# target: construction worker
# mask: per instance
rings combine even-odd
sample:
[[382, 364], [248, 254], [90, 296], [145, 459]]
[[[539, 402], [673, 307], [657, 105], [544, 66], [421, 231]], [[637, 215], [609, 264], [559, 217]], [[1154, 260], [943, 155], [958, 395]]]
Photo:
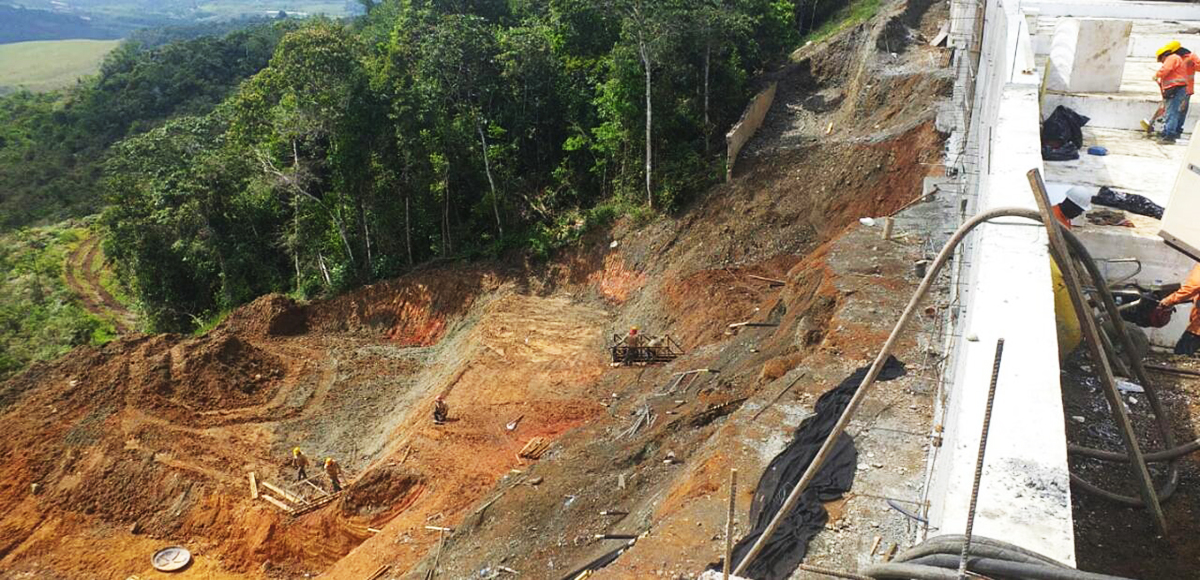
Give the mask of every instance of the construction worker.
[[1067, 191], [1065, 199], [1059, 203], [1053, 206], [1052, 210], [1055, 217], [1065, 228], [1071, 229], [1071, 221], [1091, 208], [1091, 189], [1083, 186], [1073, 186]]
[[1160, 301], [1156, 315], [1163, 316], [1176, 305], [1189, 301], [1193, 303], [1193, 309], [1190, 314], [1188, 326], [1177, 342], [1174, 348], [1174, 353], [1182, 355], [1193, 355], [1200, 347], [1200, 263], [1191, 270], [1186, 279], [1178, 290]]
[[1187, 81], [1187, 94], [1189, 97], [1194, 94], [1194, 78], [1196, 70], [1200, 67], [1200, 56], [1184, 47], [1180, 47], [1174, 53], [1181, 58], [1184, 64]]
[[642, 337], [639, 333], [639, 327], [633, 325], [624, 340], [625, 345], [629, 347], [636, 347], [642, 345]]
[[443, 396], [439, 395], [435, 400], [433, 412], [433, 422], [438, 425], [444, 424], [448, 417], [448, 406], [444, 401]]
[[638, 350], [644, 343], [643, 337], [639, 333], [639, 329], [636, 325], [630, 328], [629, 332], [624, 339], [625, 351], [623, 359], [624, 364], [631, 364], [636, 361], [639, 355]]
[[297, 481], [307, 479], [306, 468], [308, 466], [309, 460], [299, 447], [295, 447], [292, 451], [293, 456], [291, 462], [293, 467], [297, 468]]
[[1174, 143], [1181, 134], [1187, 112], [1188, 100], [1188, 69], [1181, 57], [1175, 53], [1181, 48], [1179, 41], [1171, 41], [1156, 51], [1156, 57], [1161, 66], [1153, 78], [1159, 85], [1164, 99], [1166, 119], [1159, 141], [1163, 143]]
[[324, 464], [324, 469], [327, 475], [329, 476], [333, 491], [334, 493], [341, 491], [341, 485], [339, 480], [339, 476], [341, 471], [339, 464], [331, 457], [326, 457]]

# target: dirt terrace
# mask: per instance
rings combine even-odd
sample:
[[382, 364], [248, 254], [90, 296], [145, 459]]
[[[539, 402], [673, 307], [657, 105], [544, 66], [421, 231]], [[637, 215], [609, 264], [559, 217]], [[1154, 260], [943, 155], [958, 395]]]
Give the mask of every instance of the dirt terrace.
[[[915, 45], [892, 63], [879, 59], [874, 39], [904, 8], [892, 5], [890, 13], [809, 52], [808, 59], [843, 59], [844, 66], [799, 65], [811, 84], [797, 83], [770, 116], [789, 115], [788, 98], [806, 99], [832, 86], [854, 90], [813, 127], [839, 119], [838, 139], [816, 145], [820, 132], [794, 143], [768, 132], [730, 184], [718, 186], [681, 213], [640, 228], [626, 221], [588, 236], [579, 248], [545, 264], [502, 263], [427, 269], [319, 304], [297, 305], [281, 297], [263, 297], [204, 337], [128, 336], [99, 349], [80, 348], [57, 362], [37, 365], [0, 386], [0, 419], [8, 430], [0, 449], [10, 459], [8, 477], [0, 482], [0, 572], [16, 578], [124, 578], [150, 575], [149, 554], [166, 544], [185, 544], [197, 557], [181, 578], [365, 578], [386, 564], [385, 578], [420, 577], [435, 559], [437, 536], [426, 525], [454, 527], [437, 561], [441, 577], [462, 578], [507, 566], [533, 578], [555, 578], [606, 550], [593, 533], [651, 533], [600, 576], [638, 578], [661, 571], [696, 572], [714, 558], [723, 482], [730, 465], [743, 469], [739, 511], [745, 513], [756, 476], [819, 394], [872, 356], [914, 282], [910, 262], [922, 254], [920, 239], [883, 243], [875, 230], [855, 229], [858, 217], [887, 215], [911, 202], [940, 158], [942, 139], [933, 128], [934, 107], [945, 91], [939, 50]], [[332, 455], [345, 467], [349, 488], [335, 502], [294, 519], [248, 494], [247, 472], [309, 498], [319, 494], [283, 465], [295, 445], [317, 460]], [[613, 369], [606, 360], [606, 339], [633, 324], [677, 337], [689, 354], [669, 366]], [[925, 348], [914, 335], [903, 347], [914, 376], [881, 388], [874, 426], [893, 425], [895, 408], [920, 420], [927, 412], [921, 378]], [[553, 442], [537, 463], [516, 457], [520, 447], [536, 436]], [[807, 377], [757, 421], [749, 418], [800, 372]], [[716, 368], [663, 397], [675, 371]], [[450, 421], [437, 427], [428, 419], [438, 394], [450, 405]], [[779, 324], [727, 335], [728, 324], [748, 320]], [[656, 421], [626, 435], [635, 413], [649, 408]], [[621, 520], [597, 515], [603, 508], [629, 511]], [[912, 477], [894, 474], [880, 485], [905, 485]], [[750, 274], [787, 281], [781, 288], [750, 278]], [[904, 452], [919, 464], [920, 440]], [[835, 520], [865, 500], [836, 507]], [[886, 93], [898, 109], [873, 105]], [[904, 82], [862, 83], [872, 75]]]

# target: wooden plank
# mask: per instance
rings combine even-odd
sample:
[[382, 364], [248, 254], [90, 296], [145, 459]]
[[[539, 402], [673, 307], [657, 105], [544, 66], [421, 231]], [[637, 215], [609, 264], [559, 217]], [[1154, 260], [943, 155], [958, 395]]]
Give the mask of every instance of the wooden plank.
[[324, 496], [330, 495], [327, 491], [313, 483], [309, 479], [305, 479], [304, 482], [319, 492]]
[[390, 565], [382, 565], [373, 573], [364, 580], [376, 580], [384, 574], [390, 569]]
[[781, 280], [775, 279], [749, 274], [748, 277], [754, 279], [770, 283], [772, 285], [784, 286], [787, 283]]
[[257, 499], [259, 495], [255, 472], [249, 472], [248, 474], [250, 489], [251, 499]]
[[318, 499], [295, 511], [293, 515], [298, 516], [308, 513], [333, 502], [336, 498], [340, 496], [342, 492], [338, 492]]
[[285, 503], [271, 496], [261, 493], [259, 497], [274, 505], [280, 509], [290, 514], [294, 512], [293, 508]]
[[539, 436], [532, 439], [526, 444], [518, 454], [518, 457], [537, 460], [549, 448], [550, 444], [545, 438]]
[[1114, 374], [1100, 337], [1100, 330], [1094, 314], [1083, 292], [1079, 276], [1052, 210], [1040, 171], [1036, 168], [1030, 170], [1027, 175], [1045, 227], [1047, 231], [1051, 253], [1058, 264], [1088, 347], [1091, 360], [1098, 370], [1097, 374], [1114, 420], [1118, 427], [1130, 458], [1130, 466], [1144, 502], [1159, 532], [1164, 536], [1168, 535], [1167, 525], [1156, 491], [1123, 401], [1116, 385]]
[[307, 502], [288, 492], [266, 481], [261, 481], [260, 484], [264, 487], [274, 492], [279, 495], [284, 499], [297, 505], [302, 506], [306, 504]]

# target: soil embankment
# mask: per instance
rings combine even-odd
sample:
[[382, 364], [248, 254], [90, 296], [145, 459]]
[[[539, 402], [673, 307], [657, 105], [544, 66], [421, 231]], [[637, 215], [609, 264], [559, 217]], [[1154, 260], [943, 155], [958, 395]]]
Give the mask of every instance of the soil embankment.
[[[423, 270], [321, 303], [300, 305], [278, 296], [260, 297], [204, 337], [152, 336], [122, 338], [101, 348], [81, 348], [55, 363], [37, 365], [0, 386], [0, 419], [8, 429], [0, 450], [10, 460], [0, 496], [0, 570], [13, 577], [118, 578], [150, 573], [149, 556], [158, 546], [182, 543], [197, 559], [182, 578], [291, 578], [320, 573], [332, 578], [363, 578], [388, 565], [386, 578], [415, 577], [437, 562], [443, 577], [474, 577], [503, 565], [532, 578], [554, 578], [597, 555], [593, 534], [657, 532], [605, 572], [611, 577], [642, 578], [661, 570], [693, 571], [711, 556], [712, 536], [709, 502], [729, 464], [760, 470], [770, 457], [767, 445], [731, 456], [720, 450], [738, 433], [767, 437], [746, 415], [780, 389], [779, 379], [803, 365], [811, 375], [784, 403], [795, 406], [870, 356], [884, 336], [876, 318], [895, 309], [912, 281], [909, 265], [921, 248], [908, 243], [872, 244], [877, 235], [854, 231], [858, 217], [887, 215], [914, 200], [941, 157], [942, 137], [934, 129], [935, 106], [948, 90], [943, 49], [914, 45], [895, 61], [885, 62], [873, 46], [888, 18], [881, 18], [807, 50], [781, 77], [780, 93], [760, 137], [750, 143], [733, 182], [715, 187], [678, 215], [639, 228], [626, 221], [588, 236], [577, 249], [543, 265], [484, 264]], [[318, 465], [327, 455], [340, 461], [348, 489], [333, 501], [294, 518], [249, 493], [248, 473], [313, 502], [323, 495], [286, 465], [292, 447], [301, 447], [315, 462], [307, 470], [316, 486], [329, 487]], [[611, 368], [605, 351], [609, 338], [633, 325], [677, 338], [688, 354], [665, 367]], [[523, 446], [539, 437], [550, 445], [538, 461], [517, 456]], [[443, 426], [429, 420], [436, 396], [444, 396], [451, 414]], [[676, 373], [700, 368], [720, 370], [674, 385]], [[426, 525], [455, 528], [444, 547]], [[730, 335], [729, 324], [746, 320], [765, 324]], [[618, 519], [596, 515], [605, 508], [629, 512]], [[763, 420], [785, 421], [774, 411]]]

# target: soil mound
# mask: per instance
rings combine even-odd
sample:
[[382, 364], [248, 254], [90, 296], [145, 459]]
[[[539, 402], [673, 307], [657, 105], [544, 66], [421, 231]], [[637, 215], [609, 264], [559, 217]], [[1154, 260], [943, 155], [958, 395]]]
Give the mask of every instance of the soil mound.
[[[222, 333], [194, 341], [185, 342], [172, 349], [170, 355], [172, 368], [166, 380], [153, 383], [158, 393], [166, 396], [171, 401], [187, 408], [208, 410], [238, 408], [265, 403], [274, 393], [278, 378], [282, 377], [281, 363], [278, 358], [232, 335]], [[162, 373], [156, 373], [151, 379], [162, 378]]]
[[254, 337], [293, 336], [303, 334], [308, 330], [308, 317], [307, 308], [280, 294], [271, 294], [258, 298], [249, 304], [234, 311], [220, 327], [241, 334]]

